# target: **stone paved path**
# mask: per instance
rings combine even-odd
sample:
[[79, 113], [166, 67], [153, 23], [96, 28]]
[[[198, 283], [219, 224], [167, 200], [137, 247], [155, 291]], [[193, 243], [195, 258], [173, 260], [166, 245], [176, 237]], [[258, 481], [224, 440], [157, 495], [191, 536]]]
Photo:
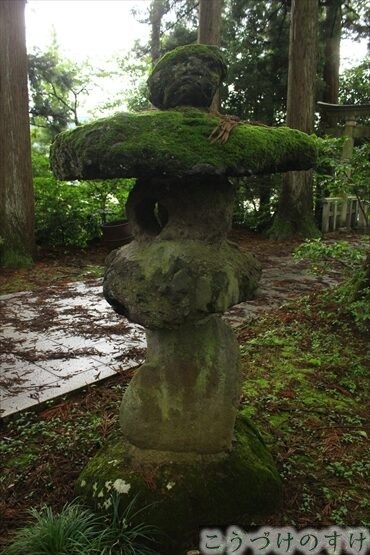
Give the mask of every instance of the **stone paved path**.
[[0, 409], [5, 416], [48, 400], [108, 377], [137, 365], [143, 361], [146, 344], [143, 328], [115, 315], [103, 297], [101, 280], [95, 280], [88, 283], [71, 283], [62, 287], [49, 287], [41, 293], [20, 293], [0, 297], [0, 312], [3, 325], [0, 331]]
[[234, 306], [224, 315], [225, 319], [234, 327], [250, 322], [264, 312], [281, 306], [283, 303], [302, 295], [335, 285], [341, 281], [342, 277], [342, 273], [337, 270], [331, 270], [328, 274], [318, 277], [311, 274], [308, 270], [308, 266], [306, 262], [295, 262], [291, 256], [278, 256], [270, 255], [265, 262], [259, 288], [254, 299]]
[[[0, 297], [0, 318], [2, 325], [0, 332], [0, 409], [3, 417], [93, 383], [142, 363], [145, 353], [146, 342], [143, 328], [116, 315], [103, 298], [101, 280], [84, 282], [46, 288], [40, 293], [25, 292]], [[264, 252], [263, 246], [257, 254], [263, 265], [263, 276], [255, 299], [235, 306], [225, 314], [225, 318], [234, 328], [254, 319], [262, 312], [279, 306], [291, 298], [333, 285], [342, 279], [339, 271], [333, 271], [319, 279], [309, 274], [307, 262], [296, 263], [289, 254]]]

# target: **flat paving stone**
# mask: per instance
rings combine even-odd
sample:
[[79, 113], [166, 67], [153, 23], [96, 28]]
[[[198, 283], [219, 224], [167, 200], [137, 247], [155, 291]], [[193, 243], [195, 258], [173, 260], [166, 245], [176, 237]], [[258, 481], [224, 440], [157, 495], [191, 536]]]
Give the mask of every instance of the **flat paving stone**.
[[6, 362], [2, 362], [1, 367], [0, 386], [8, 396], [12, 396], [16, 395], [21, 391], [32, 391], [33, 387], [37, 384], [37, 387], [43, 387], [50, 383], [54, 382], [58, 379], [54, 374], [49, 372], [33, 362], [27, 362], [15, 356], [7, 358]]
[[[92, 384], [111, 376], [115, 373], [111, 368], [97, 363], [86, 371], [68, 375], [64, 377], [53, 376], [53, 381], [39, 385], [35, 385], [37, 374], [34, 375], [34, 379], [32, 385], [27, 389], [22, 388], [16, 395], [11, 395], [5, 391], [2, 392], [2, 401], [7, 408], [6, 416], [37, 405], [54, 398], [65, 395], [73, 391]], [[44, 380], [48, 370], [41, 367], [42, 375]]]
[[71, 283], [61, 287], [50, 287], [40, 292], [33, 293], [27, 292], [0, 296], [0, 308], [2, 316], [2, 327], [0, 331], [0, 412], [3, 417], [81, 388], [138, 365], [143, 361], [146, 347], [146, 341], [144, 329], [115, 314], [102, 295], [102, 279], [87, 282]]

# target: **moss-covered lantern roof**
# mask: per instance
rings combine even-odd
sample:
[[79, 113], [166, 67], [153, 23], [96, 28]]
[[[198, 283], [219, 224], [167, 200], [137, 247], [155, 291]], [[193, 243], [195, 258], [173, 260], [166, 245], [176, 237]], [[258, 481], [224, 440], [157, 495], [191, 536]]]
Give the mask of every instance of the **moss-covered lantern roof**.
[[295, 170], [306, 170], [314, 165], [316, 154], [315, 139], [303, 133], [287, 127], [274, 128], [245, 124], [240, 124], [235, 127], [226, 143], [210, 142], [209, 136], [220, 121], [220, 117], [199, 109], [187, 107], [164, 111], [154, 110], [138, 113], [121, 113], [59, 134], [51, 147], [51, 166], [56, 176], [61, 180], [78, 179], [87, 179], [177, 177], [196, 175], [245, 176]]

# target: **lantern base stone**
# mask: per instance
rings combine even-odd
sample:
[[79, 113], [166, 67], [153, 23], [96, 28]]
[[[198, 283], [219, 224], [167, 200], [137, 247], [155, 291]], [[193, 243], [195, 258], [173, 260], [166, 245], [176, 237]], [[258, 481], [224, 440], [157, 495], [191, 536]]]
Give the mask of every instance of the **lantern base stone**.
[[231, 525], [246, 526], [252, 522], [258, 524], [259, 519], [277, 509], [281, 499], [281, 482], [271, 456], [258, 433], [245, 417], [239, 416], [236, 425], [233, 446], [229, 452], [213, 455], [201, 455], [194, 453], [163, 452], [152, 450], [144, 450], [133, 447], [119, 437], [111, 439], [106, 446], [93, 457], [82, 472], [78, 480], [78, 493], [98, 510], [110, 511], [112, 502], [112, 494], [120, 497], [122, 511], [135, 497], [135, 512], [141, 510], [139, 517], [141, 521], [159, 528], [165, 535], [160, 539], [159, 552], [163, 554], [174, 553], [198, 544], [201, 528], [222, 527]]

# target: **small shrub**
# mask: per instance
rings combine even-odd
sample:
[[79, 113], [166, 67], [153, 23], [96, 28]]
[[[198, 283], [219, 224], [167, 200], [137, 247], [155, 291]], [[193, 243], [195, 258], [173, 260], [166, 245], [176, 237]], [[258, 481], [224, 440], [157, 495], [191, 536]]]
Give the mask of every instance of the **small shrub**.
[[100, 236], [102, 223], [124, 217], [125, 211], [125, 204], [130, 190], [134, 183], [134, 179], [118, 179], [99, 181], [58, 181], [50, 171], [48, 156], [34, 150], [33, 157], [33, 166], [35, 201], [36, 240], [38, 244], [50, 246], [69, 246], [84, 247], [90, 241]]
[[145, 508], [135, 511], [136, 498], [123, 510], [121, 510], [119, 496], [112, 496], [112, 513], [108, 515], [97, 515], [92, 511], [75, 502], [65, 505], [59, 514], [55, 514], [50, 507], [44, 507], [40, 510], [32, 509], [29, 512], [34, 521], [17, 532], [13, 541], [2, 553], [8, 555], [159, 555], [150, 546], [154, 537], [160, 533], [156, 528], [138, 521], [138, 516]]
[[135, 511], [137, 499], [135, 496], [126, 508], [122, 510], [121, 503], [121, 499], [119, 495], [114, 495], [111, 497], [112, 503], [112, 512], [109, 518], [105, 519], [106, 528], [103, 536], [101, 555], [159, 555], [149, 545], [153, 542], [153, 538], [160, 536], [160, 531], [153, 526], [140, 522], [139, 516], [147, 507]]
[[29, 512], [34, 521], [18, 531], [12, 544], [3, 551], [4, 555], [74, 555], [80, 555], [97, 553], [98, 538], [102, 523], [102, 518], [97, 516], [75, 503], [64, 506], [60, 514], [55, 514], [51, 508], [45, 506], [39, 511], [33, 508]]

